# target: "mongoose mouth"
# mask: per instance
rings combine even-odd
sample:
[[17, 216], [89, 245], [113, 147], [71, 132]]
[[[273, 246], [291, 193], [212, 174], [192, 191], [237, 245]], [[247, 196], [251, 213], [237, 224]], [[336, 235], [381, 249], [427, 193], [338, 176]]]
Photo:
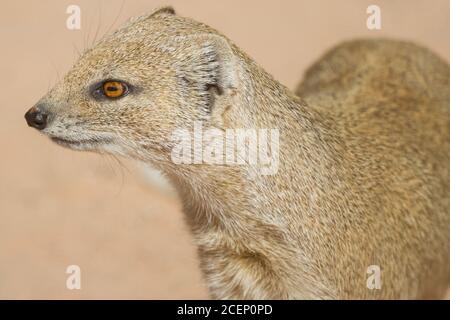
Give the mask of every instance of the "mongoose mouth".
[[91, 146], [108, 143], [112, 141], [109, 139], [102, 139], [94, 138], [78, 140], [72, 140], [63, 138], [55, 137], [50, 137], [51, 140], [56, 143], [60, 145], [70, 147]]

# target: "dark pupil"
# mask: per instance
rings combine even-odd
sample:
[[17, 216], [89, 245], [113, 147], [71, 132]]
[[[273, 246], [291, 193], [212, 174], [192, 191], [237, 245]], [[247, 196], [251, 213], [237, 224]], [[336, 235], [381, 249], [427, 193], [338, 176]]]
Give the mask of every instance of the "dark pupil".
[[113, 86], [108, 86], [107, 89], [107, 91], [118, 91], [118, 88]]

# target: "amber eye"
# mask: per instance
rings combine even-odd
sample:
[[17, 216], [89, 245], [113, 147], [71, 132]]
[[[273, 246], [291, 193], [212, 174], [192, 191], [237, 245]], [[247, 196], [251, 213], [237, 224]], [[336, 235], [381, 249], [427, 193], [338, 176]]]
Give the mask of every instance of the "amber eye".
[[128, 92], [128, 87], [124, 82], [118, 81], [107, 81], [102, 84], [103, 93], [106, 97], [116, 99], [114, 98], [119, 98], [127, 94]]

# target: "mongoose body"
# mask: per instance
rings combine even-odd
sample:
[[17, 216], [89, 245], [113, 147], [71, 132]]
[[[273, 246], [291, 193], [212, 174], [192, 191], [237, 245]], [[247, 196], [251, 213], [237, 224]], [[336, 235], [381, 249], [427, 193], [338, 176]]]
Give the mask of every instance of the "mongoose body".
[[[450, 281], [450, 67], [427, 49], [403, 42], [379, 40], [349, 42], [333, 49], [309, 70], [296, 95], [275, 80], [228, 39], [208, 26], [177, 15], [168, 7], [149, 15], [133, 20], [86, 52], [58, 85], [27, 113], [27, 121], [56, 142], [72, 149], [114, 153], [147, 162], [164, 172], [179, 193], [187, 221], [196, 242], [204, 276], [213, 298], [331, 299], [336, 298], [440, 298]], [[279, 168], [275, 175], [260, 175], [252, 165], [175, 164], [171, 159], [172, 133], [178, 128], [192, 128], [197, 121], [220, 130], [232, 128], [277, 128], [279, 132]], [[105, 96], [104, 83], [125, 82], [126, 92], [118, 98]], [[369, 266], [378, 266], [381, 271], [381, 288], [367, 288]]]

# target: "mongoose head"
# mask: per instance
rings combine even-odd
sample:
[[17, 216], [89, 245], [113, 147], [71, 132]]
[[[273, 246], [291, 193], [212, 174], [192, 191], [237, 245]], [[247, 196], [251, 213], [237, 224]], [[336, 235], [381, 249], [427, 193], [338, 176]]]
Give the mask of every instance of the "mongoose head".
[[228, 40], [214, 30], [202, 24], [175, 14], [173, 8], [162, 8], [150, 14], [132, 20], [116, 32], [103, 38], [95, 46], [84, 53], [62, 80], [25, 115], [28, 124], [38, 129], [58, 144], [74, 149], [113, 153], [138, 158], [152, 158], [156, 161], [166, 161], [171, 149], [171, 135], [176, 128], [191, 126], [196, 120], [210, 121], [215, 114], [220, 113], [221, 107], [231, 95], [237, 81], [234, 50]]

